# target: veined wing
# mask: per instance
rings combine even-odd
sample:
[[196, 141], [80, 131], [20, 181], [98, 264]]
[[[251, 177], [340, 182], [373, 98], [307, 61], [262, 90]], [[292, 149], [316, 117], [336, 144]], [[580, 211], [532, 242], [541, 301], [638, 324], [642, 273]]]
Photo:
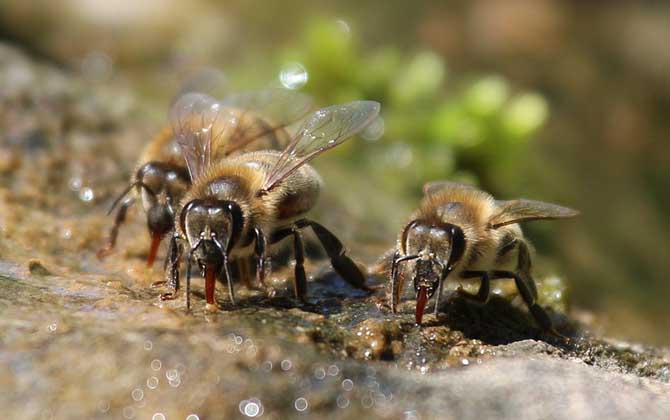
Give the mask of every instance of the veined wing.
[[380, 104], [372, 101], [356, 101], [348, 103], [336, 105], [318, 110], [309, 117], [298, 131], [295, 137], [282, 153], [275, 164], [270, 170], [262, 191], [269, 191], [288, 176], [303, 165], [311, 160], [321, 153], [336, 146], [363, 129], [375, 119], [379, 113]]
[[181, 96], [172, 106], [169, 117], [176, 140], [186, 161], [192, 181], [199, 179], [211, 164], [212, 154], [212, 145], [215, 140], [235, 129], [238, 122], [237, 116], [213, 98], [205, 94], [192, 92]]

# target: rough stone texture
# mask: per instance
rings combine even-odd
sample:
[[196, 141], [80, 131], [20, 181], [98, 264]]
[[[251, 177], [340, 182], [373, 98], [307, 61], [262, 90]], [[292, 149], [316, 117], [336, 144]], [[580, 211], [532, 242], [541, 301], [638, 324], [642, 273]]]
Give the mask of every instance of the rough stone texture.
[[511, 297], [495, 296], [483, 307], [451, 296], [437, 319], [428, 315], [423, 329], [413, 325], [412, 302], [404, 302], [395, 318], [378, 306], [382, 293], [369, 297], [351, 289], [319, 260], [310, 265], [309, 304], [299, 304], [291, 299], [285, 283], [291, 271], [277, 266], [271, 280], [279, 292], [273, 299], [238, 285], [239, 305], [233, 308], [220, 292], [217, 312], [205, 312], [201, 284], [196, 278], [193, 312], [185, 313], [183, 298], [161, 305], [151, 283], [161, 278], [160, 269], [144, 269], [148, 240], [142, 219], [136, 214], [121, 233], [118, 252], [101, 262], [95, 258], [110, 222], [104, 208], [122, 187], [149, 130], [144, 126], [127, 94], [93, 90], [73, 77], [35, 63], [14, 49], [0, 45], [0, 348], [0, 404], [5, 418], [152, 418], [157, 412], [172, 420], [196, 414], [202, 419], [239, 417], [288, 418], [302, 414], [340, 418], [508, 418], [513, 419], [666, 418], [670, 412], [670, 358], [669, 351], [604, 340], [587, 334], [583, 325], [553, 310], [551, 315], [561, 331], [572, 338], [569, 344], [541, 334], [523, 309]]

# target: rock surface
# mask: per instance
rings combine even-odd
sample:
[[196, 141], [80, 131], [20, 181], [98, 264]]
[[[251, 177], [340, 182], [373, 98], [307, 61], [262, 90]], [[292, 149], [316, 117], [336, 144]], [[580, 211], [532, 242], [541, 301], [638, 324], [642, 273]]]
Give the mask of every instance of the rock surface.
[[401, 305], [401, 315], [392, 316], [378, 306], [382, 293], [370, 297], [350, 288], [320, 261], [310, 264], [309, 304], [293, 301], [286, 285], [291, 270], [279, 267], [271, 280], [279, 292], [273, 298], [238, 285], [239, 304], [234, 308], [220, 292], [217, 311], [205, 311], [202, 285], [196, 278], [192, 312], [185, 312], [184, 298], [161, 304], [151, 284], [162, 277], [159, 269], [144, 268], [148, 237], [137, 212], [122, 232], [117, 252], [102, 262], [95, 257], [111, 221], [104, 210], [124, 184], [149, 130], [138, 117], [131, 95], [92, 89], [73, 76], [34, 62], [8, 46], [0, 45], [0, 382], [0, 404], [5, 418], [112, 418], [195, 419], [216, 418], [324, 416], [335, 418], [508, 418], [512, 419], [641, 418], [666, 418], [670, 410], [670, 355], [668, 351], [599, 339], [587, 333], [583, 325], [555, 311], [551, 313], [560, 330], [572, 339], [567, 343], [539, 333], [525, 311], [509, 297], [495, 296], [483, 307], [451, 296], [437, 319], [428, 315], [424, 328], [413, 326], [412, 301]]

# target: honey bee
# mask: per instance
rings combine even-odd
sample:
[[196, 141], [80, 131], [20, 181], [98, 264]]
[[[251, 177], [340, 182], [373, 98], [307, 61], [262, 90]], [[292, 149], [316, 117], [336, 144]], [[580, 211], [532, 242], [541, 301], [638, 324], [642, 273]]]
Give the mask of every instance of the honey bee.
[[418, 210], [413, 213], [411, 220], [401, 231], [390, 261], [391, 299], [391, 311], [395, 313], [406, 278], [411, 277], [416, 297], [415, 323], [421, 325], [427, 301], [436, 293], [434, 314], [437, 315], [444, 283], [447, 277], [458, 279], [480, 279], [480, 287], [476, 294], [468, 293], [459, 287], [458, 292], [461, 296], [485, 304], [490, 296], [490, 281], [498, 279], [513, 279], [521, 297], [538, 325], [546, 331], [557, 334], [547, 313], [537, 302], [537, 289], [531, 274], [531, 260], [530, 245], [523, 235], [518, 223], [532, 220], [569, 218], [578, 215], [577, 211], [553, 204], [523, 199], [504, 201], [495, 200], [491, 195], [468, 185], [443, 181], [425, 184], [424, 197]]
[[[153, 265], [161, 240], [174, 229], [174, 208], [191, 186], [191, 176], [170, 124], [162, 129], [144, 149], [128, 186], [113, 203], [109, 214], [120, 204], [106, 246], [98, 254], [99, 258], [108, 255], [115, 246], [120, 227], [125, 220], [128, 210], [137, 200], [141, 202], [151, 240], [147, 261], [149, 267]], [[221, 103], [202, 93], [187, 91], [181, 96], [207, 107], [216, 106], [225, 110], [231, 119], [221, 126], [214, 125], [210, 128], [220, 133], [208, 146], [212, 161], [216, 161], [238, 153], [255, 150], [274, 149], [280, 150], [288, 144], [290, 137], [284, 128], [306, 115], [312, 105], [312, 97], [283, 89], [270, 89], [259, 91], [229, 95]], [[201, 121], [183, 121], [183, 125], [198, 125]]]
[[296, 298], [305, 300], [307, 282], [304, 266], [304, 249], [301, 230], [310, 226], [328, 255], [335, 271], [353, 286], [365, 289], [365, 276], [354, 262], [346, 255], [344, 247], [337, 237], [322, 225], [304, 216], [315, 205], [322, 183], [320, 176], [308, 162], [323, 152], [340, 144], [370, 124], [378, 115], [380, 106], [377, 102], [359, 101], [320, 109], [308, 117], [283, 152], [269, 150], [245, 153], [219, 161], [212, 158], [212, 145], [226, 128], [219, 128], [235, 122], [236, 118], [226, 109], [213, 104], [203, 103], [194, 97], [183, 97], [172, 107], [171, 116], [177, 140], [182, 149], [193, 183], [175, 211], [175, 231], [170, 243], [166, 265], [166, 282], [170, 292], [161, 295], [162, 300], [175, 298], [180, 285], [179, 266], [182, 256], [186, 250], [186, 304], [190, 309], [190, 290], [191, 264], [195, 262], [205, 278], [205, 297], [208, 305], [214, 305], [215, 282], [218, 278], [227, 284], [230, 302], [235, 304], [235, 297], [229, 269], [230, 260], [255, 255], [257, 261], [256, 282], [264, 286], [266, 253], [282, 239], [292, 236], [295, 262], [293, 286]]

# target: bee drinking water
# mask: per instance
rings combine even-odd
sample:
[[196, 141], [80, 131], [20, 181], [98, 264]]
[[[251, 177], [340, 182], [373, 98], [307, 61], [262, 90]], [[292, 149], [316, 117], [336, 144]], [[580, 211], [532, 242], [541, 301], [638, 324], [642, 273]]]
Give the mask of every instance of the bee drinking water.
[[406, 278], [411, 278], [416, 296], [416, 324], [421, 324], [427, 301], [435, 294], [435, 312], [437, 316], [444, 283], [449, 277], [456, 279], [480, 279], [480, 287], [476, 294], [467, 293], [459, 288], [459, 295], [485, 304], [490, 296], [490, 281], [498, 279], [514, 279], [516, 287], [536, 322], [545, 330], [555, 333], [549, 316], [537, 302], [538, 297], [535, 283], [531, 275], [531, 257], [529, 244], [523, 235], [518, 223], [531, 220], [567, 218], [579, 214], [575, 210], [548, 203], [523, 199], [506, 201], [495, 200], [491, 195], [468, 185], [443, 181], [425, 184], [424, 197], [417, 211], [411, 216], [411, 220], [401, 231], [390, 261], [391, 293], [391, 309], [395, 313]]

